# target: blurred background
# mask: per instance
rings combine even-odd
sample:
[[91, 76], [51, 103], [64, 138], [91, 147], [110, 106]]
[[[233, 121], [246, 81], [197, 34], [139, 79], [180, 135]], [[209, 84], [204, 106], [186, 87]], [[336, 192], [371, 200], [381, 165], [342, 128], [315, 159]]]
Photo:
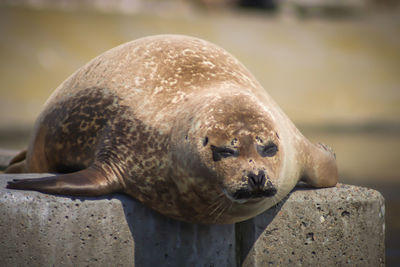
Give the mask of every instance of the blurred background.
[[283, 1], [261, 0], [62, 0], [0, 0], [0, 148], [11, 149], [21, 149], [27, 145], [32, 126], [45, 101], [54, 89], [73, 72], [92, 58], [117, 45], [147, 35], [166, 33], [186, 34], [202, 38], [218, 44], [230, 52], [246, 65], [285, 112], [311, 141], [329, 144], [336, 152], [342, 183], [371, 187], [380, 191], [386, 199], [386, 256], [387, 266], [400, 266], [400, 7], [395, 0], [289, 0]]

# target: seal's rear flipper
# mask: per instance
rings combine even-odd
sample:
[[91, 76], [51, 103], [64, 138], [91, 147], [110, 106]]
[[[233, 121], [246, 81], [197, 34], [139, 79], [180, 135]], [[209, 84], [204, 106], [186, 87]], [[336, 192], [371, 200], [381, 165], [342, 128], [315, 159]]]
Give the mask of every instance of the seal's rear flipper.
[[11, 165], [22, 161], [26, 159], [27, 151], [27, 149], [25, 149], [21, 151], [17, 154], [10, 160], [9, 165]]
[[76, 172], [72, 173], [40, 178], [34, 179], [15, 179], [7, 183], [7, 188], [11, 189], [30, 190], [39, 191], [45, 193], [80, 196], [95, 196], [107, 194], [119, 191], [121, 188], [114, 176], [108, 177], [105, 171], [98, 168], [92, 167]]
[[6, 167], [4, 172], [7, 173], [22, 173], [26, 171], [26, 160], [27, 150], [25, 149], [20, 152], [13, 157], [12, 157], [10, 161]]

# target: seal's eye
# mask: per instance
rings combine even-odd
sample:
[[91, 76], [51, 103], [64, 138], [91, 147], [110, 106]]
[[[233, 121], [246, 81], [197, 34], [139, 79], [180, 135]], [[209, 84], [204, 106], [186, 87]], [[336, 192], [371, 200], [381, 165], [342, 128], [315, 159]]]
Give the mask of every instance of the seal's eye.
[[274, 156], [277, 152], [278, 151], [278, 147], [272, 142], [269, 142], [268, 144], [264, 146], [262, 145], [257, 145], [257, 152], [263, 157], [270, 157]]
[[208, 143], [208, 137], [206, 136], [203, 140], [203, 146], [206, 146]]
[[233, 157], [237, 157], [239, 153], [238, 152], [237, 150], [234, 150], [230, 148], [224, 147], [216, 147], [212, 145], [211, 146], [212, 153], [213, 155], [213, 159], [214, 161], [218, 161], [222, 159], [222, 158]]

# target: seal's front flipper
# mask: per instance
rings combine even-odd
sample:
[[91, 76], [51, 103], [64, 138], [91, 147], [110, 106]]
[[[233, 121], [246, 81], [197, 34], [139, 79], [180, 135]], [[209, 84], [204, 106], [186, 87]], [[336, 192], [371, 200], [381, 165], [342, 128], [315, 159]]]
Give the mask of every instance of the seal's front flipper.
[[30, 190], [39, 191], [45, 193], [80, 196], [95, 196], [107, 194], [119, 191], [121, 188], [115, 176], [108, 177], [107, 173], [99, 168], [93, 167], [88, 168], [77, 172], [72, 173], [40, 178], [34, 179], [15, 179], [7, 183], [7, 188], [11, 189]]
[[322, 143], [315, 145], [308, 142], [306, 151], [310, 154], [306, 157], [303, 173], [301, 180], [312, 186], [317, 187], [332, 187], [336, 185], [338, 181], [338, 170], [336, 162], [336, 156], [332, 149]]

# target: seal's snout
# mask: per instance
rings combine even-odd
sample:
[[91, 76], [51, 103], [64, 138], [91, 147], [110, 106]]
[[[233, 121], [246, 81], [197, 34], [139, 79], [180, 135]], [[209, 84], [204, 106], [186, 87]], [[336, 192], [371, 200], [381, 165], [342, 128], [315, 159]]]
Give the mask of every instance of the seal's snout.
[[275, 195], [277, 191], [275, 187], [269, 179], [270, 178], [264, 174], [266, 173], [262, 170], [260, 170], [257, 175], [254, 173], [250, 171], [247, 176], [248, 178], [248, 185], [251, 195], [251, 197], [270, 197]]
[[266, 180], [264, 171], [261, 170], [257, 175], [252, 172], [249, 172], [247, 176], [248, 176], [248, 183], [250, 188], [256, 190], [262, 190], [263, 186], [264, 187]]
[[266, 175], [264, 171], [260, 170], [257, 174], [250, 172], [247, 174], [247, 178], [248, 182], [245, 186], [239, 189], [233, 194], [233, 198], [237, 200], [244, 200], [253, 198], [272, 197], [277, 193], [277, 189], [275, 187]]

